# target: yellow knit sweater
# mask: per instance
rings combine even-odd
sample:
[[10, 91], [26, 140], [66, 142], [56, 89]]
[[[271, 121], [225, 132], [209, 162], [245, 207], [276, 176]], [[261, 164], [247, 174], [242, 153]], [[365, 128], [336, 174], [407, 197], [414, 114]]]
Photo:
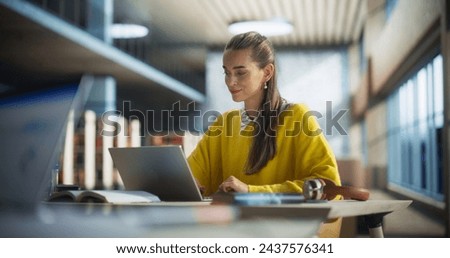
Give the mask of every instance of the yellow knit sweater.
[[255, 174], [246, 175], [244, 170], [252, 141], [249, 132], [253, 128], [251, 123], [241, 131], [241, 118], [239, 110], [234, 110], [224, 113], [210, 127], [189, 157], [188, 161], [194, 175], [200, 183], [206, 188], [204, 194], [208, 196], [216, 192], [221, 183], [230, 176], [234, 176], [243, 182], [249, 185], [249, 192], [302, 192], [302, 187], [305, 180], [310, 178], [321, 177], [333, 180], [336, 184], [341, 185], [335, 157], [324, 136], [315, 118], [308, 110], [306, 106], [299, 104], [291, 104], [281, 115], [281, 119], [277, 131], [277, 151], [275, 157], [267, 163], [265, 167]]

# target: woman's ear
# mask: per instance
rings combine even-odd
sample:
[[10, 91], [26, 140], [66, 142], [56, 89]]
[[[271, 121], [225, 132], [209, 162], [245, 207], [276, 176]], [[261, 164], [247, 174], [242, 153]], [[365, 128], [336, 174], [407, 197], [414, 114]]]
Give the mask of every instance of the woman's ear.
[[269, 64], [264, 67], [264, 72], [265, 80], [266, 82], [270, 80], [273, 76], [275, 67], [274, 66], [273, 64]]

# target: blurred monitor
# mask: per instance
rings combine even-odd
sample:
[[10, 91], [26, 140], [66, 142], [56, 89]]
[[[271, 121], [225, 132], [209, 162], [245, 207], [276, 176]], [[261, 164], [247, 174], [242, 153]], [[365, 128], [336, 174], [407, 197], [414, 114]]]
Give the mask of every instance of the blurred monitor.
[[92, 85], [92, 76], [83, 76], [79, 82], [71, 84], [62, 85], [46, 89], [23, 92], [0, 98], [0, 207], [10, 207], [33, 208], [40, 204], [47, 196], [51, 187], [52, 171], [59, 160], [63, 147], [63, 143], [70, 111], [73, 110], [75, 119], [79, 118]]

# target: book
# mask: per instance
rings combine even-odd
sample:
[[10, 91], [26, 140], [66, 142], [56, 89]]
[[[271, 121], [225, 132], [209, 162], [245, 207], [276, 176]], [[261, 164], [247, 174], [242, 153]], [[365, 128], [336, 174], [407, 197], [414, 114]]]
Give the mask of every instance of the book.
[[52, 202], [65, 202], [96, 203], [126, 204], [141, 203], [145, 203], [160, 202], [159, 197], [150, 193], [143, 191], [112, 190], [65, 190], [67, 191], [53, 192], [47, 201]]
[[302, 203], [307, 201], [303, 195], [299, 193], [245, 193], [229, 192], [227, 193], [223, 192], [219, 192], [212, 195], [212, 204], [223, 204], [246, 205], [250, 205], [254, 206], [259, 205], [283, 204], [292, 203]]

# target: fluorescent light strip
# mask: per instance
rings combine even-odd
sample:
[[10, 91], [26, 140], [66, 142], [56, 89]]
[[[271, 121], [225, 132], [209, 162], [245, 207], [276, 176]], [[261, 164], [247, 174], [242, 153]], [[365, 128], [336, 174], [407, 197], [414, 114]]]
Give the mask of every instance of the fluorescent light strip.
[[287, 34], [291, 33], [293, 29], [293, 25], [285, 20], [281, 19], [274, 19], [270, 20], [250, 21], [245, 21], [237, 22], [230, 24], [228, 28], [230, 33], [234, 34], [238, 34], [247, 32], [251, 31], [255, 31], [265, 36], [278, 36]]
[[111, 37], [116, 39], [120, 39], [139, 38], [144, 37], [148, 35], [149, 31], [145, 26], [134, 24], [113, 24], [110, 29]]

